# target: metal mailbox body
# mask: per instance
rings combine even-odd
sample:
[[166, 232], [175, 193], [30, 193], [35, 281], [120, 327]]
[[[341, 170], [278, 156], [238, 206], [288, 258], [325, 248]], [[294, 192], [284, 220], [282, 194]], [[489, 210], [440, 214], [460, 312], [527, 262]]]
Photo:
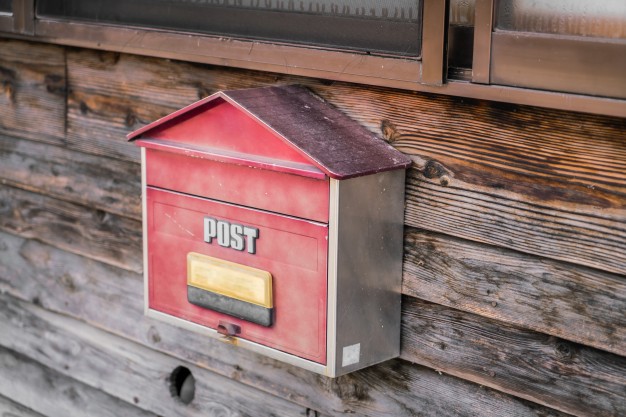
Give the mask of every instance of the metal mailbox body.
[[286, 86], [219, 92], [127, 135], [142, 149], [145, 302], [146, 314], [185, 327], [325, 375], [335, 377], [398, 356], [400, 341], [400, 298], [405, 168], [411, 164], [408, 158], [302, 87]]

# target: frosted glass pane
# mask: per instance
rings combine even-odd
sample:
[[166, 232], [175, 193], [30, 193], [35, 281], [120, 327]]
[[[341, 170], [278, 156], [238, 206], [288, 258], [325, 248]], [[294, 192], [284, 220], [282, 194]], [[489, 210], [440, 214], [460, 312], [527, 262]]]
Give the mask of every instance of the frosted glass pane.
[[418, 3], [414, 0], [286, 0], [157, 0], [163, 3], [178, 4], [210, 5], [233, 8], [300, 13], [323, 15], [337, 15], [357, 17], [361, 18], [386, 19], [411, 20], [415, 21], [418, 17]]
[[475, 6], [475, 0], [450, 0], [450, 6], [449, 21], [451, 25], [462, 26], [474, 26]]
[[567, 35], [626, 39], [626, 0], [498, 0], [496, 28], [506, 30]]

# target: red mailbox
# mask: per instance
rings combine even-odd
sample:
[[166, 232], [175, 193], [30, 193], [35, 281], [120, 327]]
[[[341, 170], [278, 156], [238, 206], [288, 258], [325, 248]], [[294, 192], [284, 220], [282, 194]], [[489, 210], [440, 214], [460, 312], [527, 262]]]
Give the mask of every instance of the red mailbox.
[[332, 377], [398, 356], [400, 336], [400, 298], [405, 170], [411, 160], [306, 89], [298, 86], [289, 86], [218, 92], [128, 135], [142, 150], [145, 296], [146, 314]]

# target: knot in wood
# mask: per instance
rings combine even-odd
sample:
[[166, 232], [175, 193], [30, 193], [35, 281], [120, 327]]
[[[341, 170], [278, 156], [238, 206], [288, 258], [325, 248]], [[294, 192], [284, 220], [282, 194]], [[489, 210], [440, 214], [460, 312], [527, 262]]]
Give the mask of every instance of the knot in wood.
[[61, 284], [71, 293], [77, 292], [77, 288], [73, 277], [69, 273], [65, 273], [60, 279]]
[[398, 139], [400, 135], [394, 123], [387, 119], [383, 119], [380, 126], [381, 132], [385, 140], [390, 143]]
[[211, 89], [200, 84], [195, 85], [197, 92], [197, 96], [199, 100], [209, 96], [215, 92], [215, 91]]
[[17, 74], [15, 70], [0, 66], [0, 80], [3, 84], [7, 82], [11, 82], [11, 83], [17, 80]]
[[91, 110], [88, 105], [84, 101], [80, 101], [79, 105], [80, 113], [83, 115], [85, 115]]
[[138, 120], [136, 116], [132, 111], [133, 110], [128, 109], [127, 112], [125, 119], [125, 125], [128, 127], [132, 127], [136, 124]]
[[64, 97], [67, 89], [65, 77], [61, 76], [57, 74], [47, 74], [44, 79], [44, 83], [46, 87], [46, 91], [49, 93], [59, 95]]
[[16, 101], [16, 92], [17, 74], [15, 70], [7, 68], [0, 66], [0, 84], [2, 88], [3, 93], [7, 96], [8, 100], [12, 103]]
[[98, 58], [101, 63], [108, 65], [116, 65], [119, 61], [121, 56], [119, 52], [99, 51], [98, 54]]
[[15, 103], [16, 99], [16, 93], [15, 88], [12, 81], [2, 81], [1, 85], [3, 93], [6, 95], [8, 101], [12, 102], [10, 103]]
[[557, 340], [555, 347], [555, 351], [558, 358], [562, 360], [565, 359], [571, 359], [574, 354], [574, 349], [573, 345], [565, 341], [561, 340]]
[[368, 387], [361, 383], [355, 380], [349, 375], [344, 375], [344, 376], [336, 378], [333, 384], [331, 385], [332, 389], [341, 400], [346, 401], [366, 401], [371, 400], [369, 393]]
[[451, 172], [440, 163], [434, 160], [429, 160], [425, 165], [422, 171], [422, 173], [426, 178], [431, 179], [440, 179], [442, 185], [446, 186], [450, 183]]

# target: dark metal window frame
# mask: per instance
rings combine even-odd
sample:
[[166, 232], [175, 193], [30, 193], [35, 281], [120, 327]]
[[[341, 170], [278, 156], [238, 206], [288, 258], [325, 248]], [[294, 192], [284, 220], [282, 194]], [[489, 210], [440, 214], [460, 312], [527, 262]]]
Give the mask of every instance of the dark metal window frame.
[[579, 36], [569, 36], [502, 30], [496, 28], [496, 0], [476, 0], [475, 14], [474, 51], [472, 74], [472, 81], [477, 83], [492, 84], [551, 91], [626, 99], [626, 42], [618, 39], [591, 38]]
[[[448, 0], [423, 0], [422, 60], [370, 55], [363, 53], [223, 37], [135, 27], [88, 23], [56, 19], [36, 19], [34, 13], [34, 0], [13, 0], [13, 14], [0, 16], [0, 30], [3, 36], [28, 39], [65, 45], [114, 51], [218, 65], [281, 73], [418, 91], [592, 113], [626, 117], [626, 100], [575, 93], [558, 92], [550, 82], [542, 84], [520, 83], [518, 77], [510, 81], [500, 74], [506, 63], [513, 66], [516, 73], [525, 65], [523, 60], [502, 55], [503, 43], [509, 37], [509, 33], [494, 32], [495, 0], [476, 0], [472, 81], [445, 80], [447, 53]], [[551, 45], [535, 49], [550, 54]]]
[[34, 35], [34, 0], [13, 0], [12, 13], [8, 14], [4, 13], [0, 14], [0, 32], [5, 32], [26, 35]]
[[[365, 7], [347, 7], [348, 2], [342, 0], [306, 2], [312, 8], [307, 12], [305, 2], [276, 0], [253, 1], [143, 0], [37, 0], [35, 12], [37, 19], [59, 19], [126, 26], [134, 26], [150, 29], [156, 28], [193, 34], [219, 36], [272, 43], [287, 43], [306, 47], [311, 46], [352, 51], [375, 55], [387, 55], [418, 60], [421, 52], [422, 0], [403, 0], [400, 8], [382, 7], [387, 1], [376, 0], [382, 8], [366, 11]], [[319, 2], [324, 6], [315, 11], [313, 5]], [[343, 8], [336, 3], [345, 4]]]

